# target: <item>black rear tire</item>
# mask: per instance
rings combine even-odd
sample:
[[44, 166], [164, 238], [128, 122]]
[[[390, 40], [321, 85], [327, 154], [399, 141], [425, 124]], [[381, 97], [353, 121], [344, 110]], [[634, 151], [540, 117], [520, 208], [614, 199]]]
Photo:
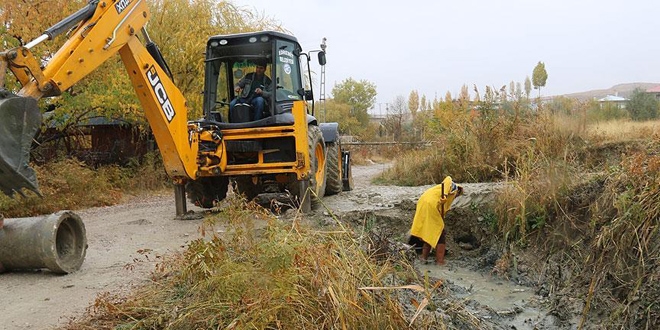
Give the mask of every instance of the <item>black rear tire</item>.
[[337, 194], [341, 192], [343, 187], [341, 167], [341, 151], [338, 142], [334, 142], [326, 145], [327, 149], [327, 175], [325, 195], [332, 195]]
[[186, 193], [191, 203], [203, 208], [211, 208], [214, 206], [214, 202], [219, 202], [225, 198], [228, 190], [228, 177], [201, 177], [196, 180], [188, 182], [186, 185]]
[[257, 184], [254, 184], [251, 176], [240, 176], [238, 177], [234, 177], [233, 179], [235, 183], [236, 192], [239, 194], [244, 195], [247, 201], [251, 201], [259, 194], [263, 192], [263, 188], [260, 182], [257, 182]]

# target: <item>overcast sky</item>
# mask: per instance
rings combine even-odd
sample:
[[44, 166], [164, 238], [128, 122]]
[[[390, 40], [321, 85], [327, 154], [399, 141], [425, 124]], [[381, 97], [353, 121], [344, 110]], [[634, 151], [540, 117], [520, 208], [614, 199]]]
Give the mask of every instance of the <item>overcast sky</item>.
[[363, 0], [233, 0], [235, 4], [259, 11], [278, 21], [298, 38], [304, 50], [318, 49], [322, 38], [327, 37], [326, 94], [330, 97], [333, 86], [347, 78], [372, 81], [377, 87], [377, 104], [391, 102], [398, 94], [407, 97], [414, 88], [432, 100], [436, 95], [442, 99], [448, 90], [455, 96], [463, 84], [477, 85], [482, 94], [486, 85], [498, 88], [512, 81], [523, 83], [526, 76], [532, 77], [532, 69], [540, 61], [545, 63], [548, 79], [541, 95], [556, 95], [610, 87], [616, 84], [634, 82], [660, 82], [660, 2], [656, 0], [630, 0], [626, 1], [604, 0], [556, 0], [544, 1], [522, 0], [389, 1]]

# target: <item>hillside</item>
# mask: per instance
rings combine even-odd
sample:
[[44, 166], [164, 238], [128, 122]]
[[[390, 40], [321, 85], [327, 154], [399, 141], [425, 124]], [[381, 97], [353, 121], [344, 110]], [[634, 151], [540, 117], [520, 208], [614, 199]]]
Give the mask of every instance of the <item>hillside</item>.
[[631, 83], [618, 84], [609, 88], [605, 89], [594, 90], [576, 93], [566, 94], [561, 96], [583, 100], [587, 100], [595, 98], [600, 98], [604, 97], [608, 95], [617, 95], [623, 97], [629, 97], [634, 89], [639, 88], [646, 90], [647, 89], [660, 85], [660, 83], [650, 83], [637, 82]]

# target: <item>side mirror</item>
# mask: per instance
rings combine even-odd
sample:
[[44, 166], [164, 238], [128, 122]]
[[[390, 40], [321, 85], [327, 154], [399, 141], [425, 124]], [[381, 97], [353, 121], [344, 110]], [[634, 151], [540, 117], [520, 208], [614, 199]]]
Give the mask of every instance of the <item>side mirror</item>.
[[304, 97], [306, 101], [314, 100], [313, 99], [313, 92], [310, 90], [305, 90], [304, 93]]
[[324, 51], [320, 51], [318, 54], [318, 60], [319, 64], [323, 66], [324, 65], [326, 64], [326, 55]]

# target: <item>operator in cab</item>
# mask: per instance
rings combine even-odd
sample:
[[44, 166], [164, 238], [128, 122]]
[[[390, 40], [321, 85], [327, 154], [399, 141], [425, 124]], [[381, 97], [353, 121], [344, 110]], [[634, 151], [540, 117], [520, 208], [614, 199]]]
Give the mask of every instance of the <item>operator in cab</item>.
[[237, 94], [236, 98], [230, 102], [230, 111], [232, 111], [237, 104], [242, 104], [251, 106], [253, 112], [251, 115], [251, 119], [256, 121], [261, 119], [265, 108], [266, 101], [271, 99], [271, 86], [272, 82], [270, 78], [265, 75], [267, 60], [256, 61], [255, 72], [246, 74], [236, 85], [234, 90]]

